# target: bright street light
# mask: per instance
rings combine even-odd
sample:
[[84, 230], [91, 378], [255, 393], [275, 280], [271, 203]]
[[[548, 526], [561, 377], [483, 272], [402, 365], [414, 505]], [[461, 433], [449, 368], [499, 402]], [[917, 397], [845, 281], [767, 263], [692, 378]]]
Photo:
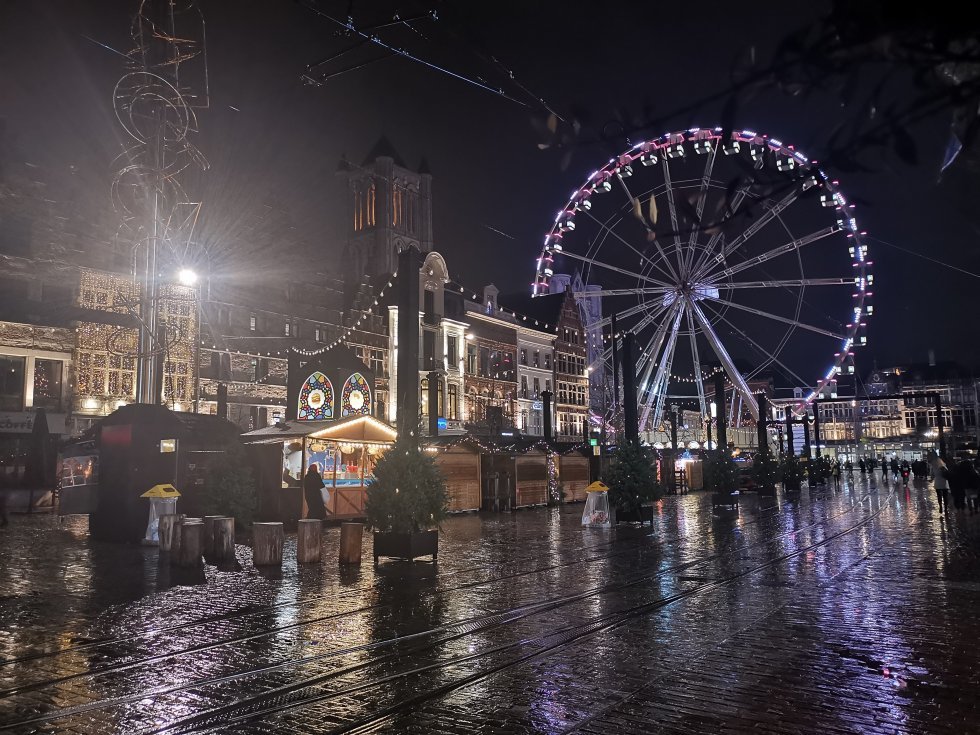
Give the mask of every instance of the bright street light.
[[190, 287], [196, 284], [198, 277], [195, 271], [188, 268], [183, 268], [178, 273], [178, 280], [181, 285]]

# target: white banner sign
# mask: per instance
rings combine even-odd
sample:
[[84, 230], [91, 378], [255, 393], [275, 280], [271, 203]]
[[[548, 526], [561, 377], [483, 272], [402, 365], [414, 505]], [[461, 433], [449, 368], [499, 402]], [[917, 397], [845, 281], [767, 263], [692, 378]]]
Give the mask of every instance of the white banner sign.
[[[35, 416], [35, 412], [0, 412], [0, 433], [24, 433], [28, 434], [33, 431]], [[68, 433], [65, 424], [67, 414], [59, 413], [46, 413], [49, 434], [61, 434]]]

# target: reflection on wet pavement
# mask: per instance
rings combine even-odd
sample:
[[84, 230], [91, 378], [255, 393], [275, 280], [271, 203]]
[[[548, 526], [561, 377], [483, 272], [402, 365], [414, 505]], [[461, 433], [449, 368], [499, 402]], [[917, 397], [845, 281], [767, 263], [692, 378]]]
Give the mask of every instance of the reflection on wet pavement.
[[339, 731], [474, 732], [980, 732], [977, 700], [980, 617], [980, 516], [939, 512], [930, 486], [901, 487], [856, 481], [836, 491], [819, 487], [793, 499], [744, 496], [739, 514], [712, 515], [708, 496], [698, 493], [658, 502], [653, 528], [582, 529], [581, 506], [451, 518], [442, 528], [439, 562], [338, 568], [338, 529], [327, 530], [322, 564], [298, 567], [290, 541], [281, 573], [256, 572], [247, 547], [239, 547], [237, 567], [188, 575], [161, 563], [157, 550], [92, 542], [84, 518], [17, 517], [0, 542], [0, 729], [19, 732], [124, 733], [180, 732], [307, 733]]

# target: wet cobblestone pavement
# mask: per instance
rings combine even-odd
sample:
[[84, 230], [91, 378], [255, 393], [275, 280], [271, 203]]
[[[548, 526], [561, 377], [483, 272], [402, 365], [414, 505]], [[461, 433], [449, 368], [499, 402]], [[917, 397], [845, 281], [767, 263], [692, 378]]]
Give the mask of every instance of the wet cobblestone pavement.
[[744, 495], [739, 515], [712, 515], [709, 496], [700, 492], [661, 501], [653, 528], [581, 529], [581, 506], [451, 518], [442, 528], [439, 563], [370, 563], [370, 534], [365, 534], [365, 563], [355, 571], [337, 568], [338, 528], [325, 532], [323, 563], [296, 567], [293, 536], [281, 572], [257, 572], [242, 545], [235, 570], [207, 567], [198, 579], [159, 563], [157, 549], [96, 544], [88, 537], [86, 520], [18, 516], [0, 535], [0, 730], [22, 733], [318, 733], [322, 732], [505, 733], [964, 733], [980, 731], [980, 516], [940, 512], [931, 486], [904, 487], [855, 481], [838, 491], [818, 488], [791, 499]]

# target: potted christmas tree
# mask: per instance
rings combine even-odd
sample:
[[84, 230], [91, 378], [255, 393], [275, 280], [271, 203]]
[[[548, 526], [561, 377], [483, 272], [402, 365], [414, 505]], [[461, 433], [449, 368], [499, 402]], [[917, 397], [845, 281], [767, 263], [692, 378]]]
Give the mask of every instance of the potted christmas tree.
[[637, 443], [629, 442], [617, 449], [610, 467], [603, 477], [603, 482], [609, 487], [608, 496], [615, 522], [641, 522], [648, 521], [652, 524], [653, 517], [652, 506], [648, 503], [662, 496], [662, 490], [656, 474], [651, 453]]
[[737, 508], [738, 504], [740, 477], [738, 468], [728, 449], [719, 449], [707, 452], [704, 464], [704, 477], [705, 487], [712, 491], [712, 506], [723, 506]]
[[785, 454], [780, 465], [780, 471], [783, 487], [786, 492], [792, 493], [796, 493], [800, 491], [802, 482], [804, 475], [804, 468], [798, 456], [794, 454]]
[[375, 563], [382, 556], [413, 560], [417, 557], [431, 555], [434, 561], [438, 554], [438, 524], [446, 517], [449, 499], [445, 481], [433, 458], [422, 454], [416, 446], [406, 443], [398, 443], [379, 458], [374, 470], [374, 480], [368, 485], [365, 509], [367, 524], [374, 532], [374, 553]]
[[751, 475], [759, 494], [774, 495], [776, 483], [779, 479], [779, 462], [775, 459], [770, 451], [764, 449], [754, 454]]

